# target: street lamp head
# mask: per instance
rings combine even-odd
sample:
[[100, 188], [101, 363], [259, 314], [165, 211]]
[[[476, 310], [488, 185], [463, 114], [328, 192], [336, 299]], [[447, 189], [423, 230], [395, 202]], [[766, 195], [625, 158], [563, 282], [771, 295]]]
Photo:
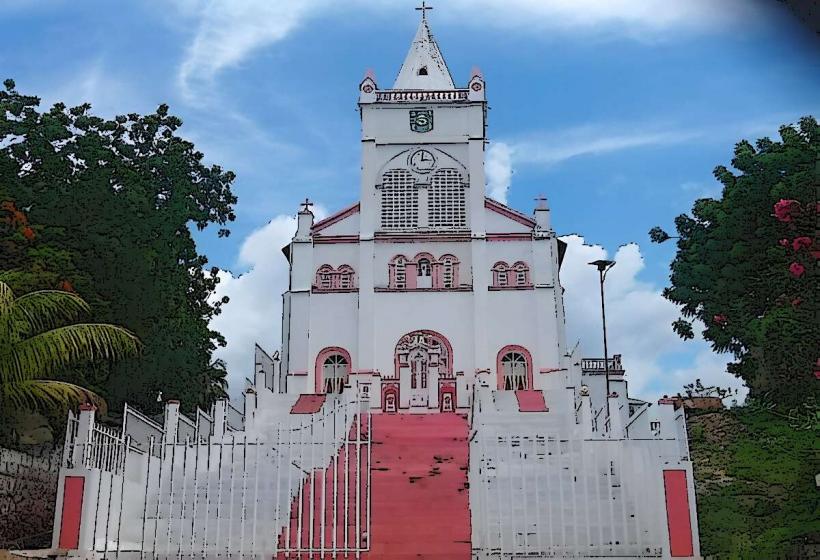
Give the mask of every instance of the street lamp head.
[[599, 271], [603, 272], [607, 270], [616, 264], [615, 261], [609, 260], [600, 259], [589, 263], [588, 264], [596, 266]]

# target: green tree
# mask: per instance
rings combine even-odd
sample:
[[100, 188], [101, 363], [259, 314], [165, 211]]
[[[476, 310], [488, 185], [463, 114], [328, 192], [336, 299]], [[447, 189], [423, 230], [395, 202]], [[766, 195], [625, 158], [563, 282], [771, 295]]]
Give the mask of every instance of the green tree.
[[136, 337], [124, 328], [108, 324], [82, 323], [76, 322], [91, 311], [88, 306], [77, 294], [59, 291], [36, 291], [16, 298], [7, 284], [0, 282], [0, 418], [17, 409], [31, 410], [61, 408], [87, 401], [102, 402], [92, 391], [68, 382], [59, 380], [59, 376], [67, 370], [89, 362], [118, 360], [138, 353], [139, 343]]
[[186, 409], [207, 404], [210, 397], [202, 376], [220, 377], [212, 367], [212, 353], [225, 339], [208, 325], [226, 300], [212, 301], [219, 270], [207, 267], [207, 258], [198, 252], [190, 227], [201, 229], [217, 223], [219, 237], [230, 234], [225, 225], [234, 219], [233, 173], [203, 163], [204, 155], [177, 133], [183, 123], [163, 105], [150, 115], [127, 114], [109, 120], [92, 115], [89, 104], [71, 108], [59, 103], [40, 113], [38, 98], [18, 93], [9, 79], [0, 95], [0, 184], [35, 226], [37, 250], [60, 253], [62, 260], [47, 259], [53, 276], [39, 275], [31, 259], [23, 263], [28, 269], [0, 264], [0, 272], [17, 290], [18, 284], [46, 281], [40, 288], [50, 288], [54, 279], [65, 281], [92, 306], [95, 320], [123, 325], [138, 336], [144, 346], [142, 355], [78, 372], [78, 380], [95, 387], [115, 407], [127, 400], [151, 412], [157, 407], [156, 396], [160, 390], [166, 398], [179, 398]]
[[[697, 199], [690, 214], [676, 217], [677, 253], [671, 265], [671, 286], [665, 289], [664, 297], [680, 306], [682, 317], [673, 324], [674, 331], [686, 340], [694, 337], [694, 319], [704, 325], [702, 336], [716, 352], [730, 354], [735, 360], [727, 365], [728, 371], [744, 380], [753, 398], [766, 395], [780, 405], [794, 405], [818, 394], [820, 382], [815, 371], [820, 355], [820, 310], [818, 306], [817, 260], [820, 255], [816, 237], [820, 186], [820, 127], [813, 117], [803, 117], [797, 126], [787, 125], [780, 128], [780, 142], [763, 137], [754, 145], [744, 140], [736, 145], [732, 162], [735, 172], [723, 166], [716, 167], [713, 174], [724, 185], [721, 199]], [[650, 231], [652, 241], [661, 242], [674, 238], [658, 227]]]

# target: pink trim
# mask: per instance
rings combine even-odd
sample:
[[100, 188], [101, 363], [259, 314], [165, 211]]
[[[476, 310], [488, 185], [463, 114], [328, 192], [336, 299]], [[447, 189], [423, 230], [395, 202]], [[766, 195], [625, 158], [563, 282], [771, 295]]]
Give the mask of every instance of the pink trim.
[[534, 285], [526, 285], [524, 286], [489, 286], [488, 289], [490, 291], [505, 291], [526, 290], [534, 290]]
[[431, 254], [427, 252], [420, 252], [413, 258], [413, 262], [419, 263], [417, 262], [421, 259], [425, 259], [425, 258], [430, 261], [431, 265], [437, 262], [434, 256]]
[[471, 241], [471, 237], [469, 233], [451, 233], [429, 234], [401, 234], [377, 233], [373, 235], [375, 243], [397, 243], [420, 242], [467, 242]]
[[509, 207], [489, 198], [485, 198], [485, 208], [495, 212], [521, 224], [534, 228], [536, 224], [535, 221], [516, 211]]
[[387, 412], [387, 408], [386, 406], [387, 402], [386, 398], [388, 394], [392, 394], [394, 396], [395, 412], [398, 412], [400, 405], [400, 388], [398, 383], [392, 382], [383, 382], [381, 387], [382, 401], [382, 408], [383, 412]]
[[[350, 265], [344, 264], [340, 265], [336, 270], [330, 264], [324, 264], [316, 270], [312, 292], [333, 292], [337, 291], [346, 292], [356, 291], [356, 277], [354, 269]], [[343, 277], [347, 277], [348, 286], [344, 287]], [[323, 279], [322, 276], [328, 276], [327, 280]]]
[[411, 292], [469, 292], [473, 291], [472, 286], [466, 285], [458, 286], [454, 288], [408, 288], [374, 287], [374, 292], [380, 293], [387, 292], [394, 292], [398, 293]]
[[79, 546], [80, 530], [83, 506], [84, 488], [84, 477], [80, 476], [66, 476], [64, 479], [64, 485], [62, 510], [58, 543], [59, 548], [64, 549], [77, 550]]
[[308, 373], [307, 370], [298, 370], [288, 374], [288, 375], [293, 376], [307, 376]]
[[345, 384], [347, 383], [352, 367], [351, 357], [348, 351], [340, 347], [326, 347], [318, 353], [315, 362], [315, 390], [316, 394], [324, 394], [323, 369], [324, 360], [329, 356], [335, 354], [340, 354], [347, 360], [347, 371], [345, 377]]
[[400, 337], [394, 348], [394, 357], [395, 379], [398, 379], [400, 375], [400, 367], [398, 355], [398, 345], [405, 336], [416, 333], [422, 333], [437, 339], [441, 343], [446, 347], [448, 360], [447, 367], [444, 372], [444, 376], [448, 377], [452, 377], [452, 375], [454, 364], [454, 358], [451, 344], [445, 336], [435, 331], [424, 329], [417, 330], [411, 331]]
[[413, 290], [417, 288], [417, 280], [418, 270], [417, 263], [413, 261], [408, 261], [405, 265], [405, 285], [406, 289]]
[[360, 211], [360, 204], [358, 202], [314, 224], [311, 229], [314, 234]]
[[[516, 261], [510, 268], [514, 275], [514, 282], [511, 283], [517, 287], [530, 287], [531, 285], [530, 268], [525, 262], [521, 261]], [[518, 273], [523, 271], [524, 275], [524, 280], [523, 284], [518, 282]]]
[[663, 470], [667, 518], [670, 546], [670, 556], [675, 557], [692, 557], [694, 553], [691, 522], [691, 516], [688, 495], [686, 470]]
[[345, 235], [323, 236], [319, 235], [314, 237], [313, 240], [314, 244], [358, 244], [360, 240], [358, 235]]
[[527, 386], [528, 390], [533, 390], [533, 364], [530, 352], [524, 347], [517, 345], [507, 345], [500, 350], [497, 355], [496, 365], [497, 369], [497, 389], [504, 390], [504, 379], [502, 363], [502, 359], [508, 352], [517, 352], [523, 355], [525, 359], [527, 371]]
[[452, 401], [452, 412], [455, 412], [457, 407], [457, 392], [456, 388], [455, 383], [449, 382], [442, 382], [440, 379], [439, 386], [439, 411], [444, 412], [443, 402], [443, 398], [445, 394], [450, 394]]
[[539, 371], [540, 374], [547, 374], [560, 371], [564, 371], [567, 369], [565, 368], [541, 368]]
[[549, 410], [546, 404], [543, 391], [539, 390], [516, 390], [515, 393], [518, 403], [519, 412], [548, 412]]
[[485, 237], [486, 240], [492, 242], [522, 241], [532, 241], [532, 233], [487, 233]]

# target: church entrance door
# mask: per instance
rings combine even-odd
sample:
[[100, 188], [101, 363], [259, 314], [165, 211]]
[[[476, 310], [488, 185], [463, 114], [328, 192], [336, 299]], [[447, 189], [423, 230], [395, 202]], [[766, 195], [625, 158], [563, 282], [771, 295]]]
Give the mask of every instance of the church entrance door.
[[416, 348], [410, 352], [410, 407], [427, 407], [429, 400], [429, 354], [422, 348]]
[[395, 352], [396, 377], [400, 384], [401, 406], [413, 408], [439, 408], [438, 396], [439, 378], [452, 376], [452, 352], [449, 342], [441, 335], [432, 331], [420, 330], [405, 334], [398, 342]]

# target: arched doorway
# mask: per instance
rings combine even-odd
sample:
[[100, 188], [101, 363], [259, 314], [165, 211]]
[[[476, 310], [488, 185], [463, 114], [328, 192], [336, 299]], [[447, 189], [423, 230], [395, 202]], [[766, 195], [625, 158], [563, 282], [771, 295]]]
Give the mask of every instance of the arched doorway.
[[348, 381], [349, 374], [351, 370], [351, 362], [350, 355], [346, 350], [336, 347], [330, 347], [324, 349], [317, 355], [315, 367], [315, 390], [317, 394], [339, 394], [343, 392], [344, 388]]
[[515, 345], [510, 345], [501, 349], [497, 357], [497, 388], [501, 390], [528, 390], [533, 388], [532, 359], [530, 353], [525, 348]]
[[452, 376], [452, 349], [448, 340], [441, 334], [427, 330], [419, 330], [404, 335], [397, 344], [395, 350], [395, 376], [400, 382], [402, 398], [402, 406], [419, 407], [438, 406], [438, 383], [440, 378], [448, 378]]

